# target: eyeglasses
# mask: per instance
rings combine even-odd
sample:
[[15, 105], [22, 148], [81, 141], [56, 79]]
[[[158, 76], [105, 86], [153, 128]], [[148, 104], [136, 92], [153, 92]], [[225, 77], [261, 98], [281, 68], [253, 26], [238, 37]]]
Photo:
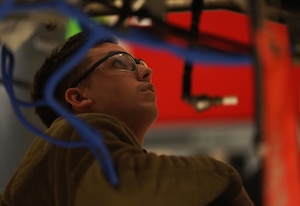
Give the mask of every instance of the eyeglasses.
[[121, 70], [132, 71], [136, 71], [138, 63], [139, 64], [148, 67], [148, 66], [144, 60], [135, 58], [131, 55], [126, 52], [118, 51], [113, 51], [115, 52], [111, 52], [99, 60], [94, 64], [85, 72], [79, 77], [72, 82], [69, 87], [70, 88], [75, 87], [102, 63], [107, 63], [107, 67], [112, 70]]

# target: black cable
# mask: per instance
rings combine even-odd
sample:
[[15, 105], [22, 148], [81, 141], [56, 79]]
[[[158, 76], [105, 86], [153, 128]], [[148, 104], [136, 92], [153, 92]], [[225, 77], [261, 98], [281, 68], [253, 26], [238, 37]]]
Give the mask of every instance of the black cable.
[[[252, 42], [252, 48], [251, 53], [253, 61], [254, 73], [254, 111], [255, 115], [254, 126], [255, 127], [253, 143], [256, 151], [259, 151], [260, 143], [262, 142], [263, 124], [263, 70], [261, 62], [257, 49], [255, 45], [255, 35], [258, 30], [263, 26], [263, 12], [262, 3], [258, 0], [248, 0], [249, 9], [250, 13], [250, 34]], [[248, 184], [244, 183], [247, 188], [250, 196], [256, 205], [262, 205], [262, 190], [261, 186], [262, 174], [262, 168], [256, 175], [256, 184], [252, 184], [251, 188], [248, 188]]]
[[129, 0], [123, 0], [123, 5], [121, 9], [120, 8], [118, 15], [119, 13], [119, 17], [118, 20], [115, 24], [114, 27], [119, 28], [117, 27], [121, 27], [127, 18], [133, 13], [131, 9], [131, 2], [133, 1]]
[[191, 5], [192, 17], [190, 30], [191, 30], [192, 35], [196, 35], [194, 36], [197, 37], [199, 33], [199, 26], [200, 18], [204, 5], [203, 0], [193, 0], [193, 1]]
[[[143, 30], [152, 35], [161, 39], [167, 39], [171, 35], [176, 37], [185, 41], [188, 40], [190, 44], [197, 48], [207, 48], [221, 52], [231, 53], [244, 55], [248, 55], [250, 52], [250, 48], [248, 44], [243, 43], [228, 39], [218, 36], [202, 32], [196, 36], [195, 33], [182, 28], [176, 25], [171, 24], [166, 22], [161, 18], [154, 16], [144, 7], [134, 11], [132, 9], [128, 8], [129, 4], [123, 5], [124, 8], [119, 8], [106, 2], [100, 2], [105, 6], [112, 10], [118, 14], [122, 14], [122, 16], [117, 23], [118, 29], [122, 29], [121, 21], [122, 23], [125, 17], [126, 18], [130, 16], [136, 16], [140, 18], [150, 18], [154, 24], [150, 27], [140, 28], [139, 29]], [[202, 12], [204, 4], [202, 0], [193, 1], [191, 5], [191, 10], [196, 14]], [[197, 15], [194, 15], [194, 21], [192, 20], [193, 27], [198, 26], [195, 22], [197, 21]]]
[[[191, 5], [191, 10], [192, 14], [190, 30], [191, 33], [194, 38], [197, 38], [199, 33], [199, 27], [200, 17], [203, 7], [203, 0], [193, 0], [193, 1]], [[193, 63], [188, 61], [185, 61], [183, 77], [183, 84], [182, 91], [183, 99], [188, 101], [191, 96], [191, 80], [193, 65]], [[192, 47], [193, 45], [194, 44], [190, 43], [189, 47]]]
[[262, 136], [262, 128], [263, 116], [262, 118], [263, 112], [263, 70], [258, 52], [254, 42], [255, 38], [255, 34], [257, 30], [261, 28], [263, 23], [262, 6], [259, 0], [248, 0], [249, 7], [250, 11], [250, 28], [252, 43], [251, 55], [252, 55], [254, 70], [254, 85], [255, 97], [254, 102], [255, 114], [255, 126], [256, 132], [255, 136], [254, 143], [257, 147], [260, 144]]

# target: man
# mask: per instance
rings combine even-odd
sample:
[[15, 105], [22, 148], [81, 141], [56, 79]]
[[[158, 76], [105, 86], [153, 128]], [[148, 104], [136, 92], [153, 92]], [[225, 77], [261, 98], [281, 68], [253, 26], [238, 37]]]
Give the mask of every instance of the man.
[[[91, 126], [97, 129], [104, 139], [105, 144], [110, 153], [119, 181], [116, 186], [110, 184], [103, 172], [100, 164], [87, 148], [62, 148], [49, 143], [40, 138], [35, 141], [22, 160], [19, 168], [9, 183], [2, 197], [2, 205], [12, 206], [17, 205], [31, 206], [35, 205], [80, 206], [113, 205], [146, 206], [185, 205], [227, 205], [252, 206], [253, 204], [242, 185], [240, 177], [232, 167], [226, 164], [205, 156], [183, 157], [158, 155], [146, 152], [142, 147], [145, 135], [149, 128], [158, 117], [155, 88], [151, 82], [152, 71], [143, 60], [134, 58], [112, 38], [108, 38], [101, 41], [88, 51], [86, 55], [70, 74], [65, 77], [57, 87], [55, 92], [56, 98], [64, 107]], [[84, 42], [86, 37], [83, 33], [79, 33], [68, 40], [63, 47], [56, 50], [47, 58], [35, 77], [32, 95], [34, 101], [44, 98], [43, 89], [49, 78], [59, 66], [69, 58]], [[48, 128], [46, 133], [60, 140], [69, 141], [77, 141], [81, 138], [74, 128], [48, 107], [37, 107], [36, 112]]]

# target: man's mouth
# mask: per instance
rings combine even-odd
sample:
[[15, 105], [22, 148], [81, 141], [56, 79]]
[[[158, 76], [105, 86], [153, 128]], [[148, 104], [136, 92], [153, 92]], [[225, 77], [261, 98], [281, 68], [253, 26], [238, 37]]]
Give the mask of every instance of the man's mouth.
[[150, 83], [150, 84], [145, 85], [142, 87], [142, 91], [150, 91], [154, 93], [155, 93], [155, 89], [154, 85]]

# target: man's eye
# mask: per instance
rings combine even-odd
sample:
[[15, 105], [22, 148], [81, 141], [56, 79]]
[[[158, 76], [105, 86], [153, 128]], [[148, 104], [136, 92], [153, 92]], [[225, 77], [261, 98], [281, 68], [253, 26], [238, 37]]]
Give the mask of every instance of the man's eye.
[[113, 67], [117, 69], [127, 69], [127, 68], [126, 64], [122, 61], [117, 59], [117, 61], [116, 59], [113, 63]]

